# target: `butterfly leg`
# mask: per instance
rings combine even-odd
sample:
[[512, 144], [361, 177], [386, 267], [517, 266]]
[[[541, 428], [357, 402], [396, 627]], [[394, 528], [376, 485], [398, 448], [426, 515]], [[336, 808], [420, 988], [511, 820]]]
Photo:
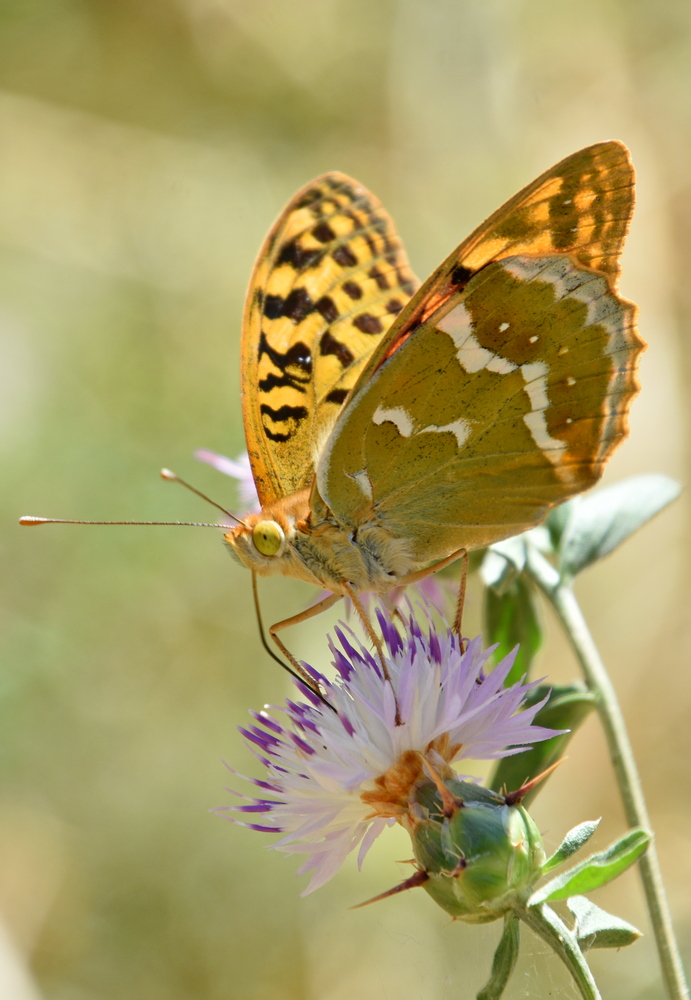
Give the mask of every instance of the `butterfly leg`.
[[379, 656], [385, 678], [390, 682], [390, 679], [386, 665], [383, 647], [381, 640], [377, 634], [351, 584], [344, 580], [341, 584], [349, 597], [366, 631], [368, 636], [375, 647]]
[[[391, 679], [387, 666], [382, 642], [373, 627], [364, 609], [351, 584], [347, 581], [343, 580], [341, 584], [346, 592], [359, 616], [364, 627], [378, 654], [383, 674], [386, 680], [391, 684]], [[396, 725], [401, 725], [401, 720], [397, 700], [395, 721]]]
[[468, 554], [465, 550], [461, 556], [462, 562], [461, 579], [460, 579], [456, 613], [453, 626], [453, 631], [459, 636], [460, 642], [461, 652], [465, 653], [465, 644], [462, 638], [462, 620], [466, 594], [468, 567]]
[[405, 588], [401, 587], [397, 587], [380, 595], [380, 598], [391, 618], [396, 619], [403, 624], [406, 622], [397, 602], [401, 594]]
[[449, 565], [458, 559], [468, 555], [466, 548], [460, 548], [445, 558], [423, 569], [414, 572], [402, 577], [397, 581], [397, 585], [406, 586], [411, 583], [417, 582], [433, 574]]
[[310, 688], [314, 689], [314, 680], [307, 674], [302, 666], [275, 633], [285, 628], [308, 620], [326, 610], [341, 599], [342, 595], [333, 593], [316, 604], [291, 617], [281, 621], [269, 627], [271, 637], [279, 649], [289, 662], [293, 669]]
[[[460, 558], [463, 560], [463, 565], [457, 605], [453, 628], [454, 632], [460, 636], [462, 620], [466, 591], [468, 556], [467, 549], [462, 548], [452, 553], [444, 559], [426, 568], [407, 575], [399, 580], [401, 584], [406, 585], [424, 579]], [[465, 651], [465, 645], [461, 639], [461, 652]]]

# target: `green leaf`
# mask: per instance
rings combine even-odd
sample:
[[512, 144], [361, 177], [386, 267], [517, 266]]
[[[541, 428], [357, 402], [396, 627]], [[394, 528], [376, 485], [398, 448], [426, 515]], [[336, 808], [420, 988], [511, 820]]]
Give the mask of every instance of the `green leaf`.
[[586, 893], [606, 885], [625, 871], [644, 853], [653, 836], [650, 832], [641, 828], [633, 828], [603, 852], [593, 855], [571, 870], [556, 877], [533, 894], [528, 901], [528, 906], [535, 906], [545, 902], [565, 899], [572, 895]]
[[593, 948], [620, 948], [632, 944], [642, 936], [641, 932], [632, 925], [598, 907], [584, 896], [575, 896], [567, 899], [567, 906], [575, 918], [574, 933], [583, 951]]
[[494, 955], [490, 979], [483, 989], [477, 994], [477, 1000], [498, 1000], [502, 995], [517, 961], [520, 943], [520, 924], [515, 914], [508, 912], [505, 917], [503, 934]]
[[580, 849], [592, 836], [601, 821], [600, 818], [596, 821], [586, 821], [571, 829], [566, 835], [562, 843], [555, 853], [546, 861], [542, 868], [542, 874], [546, 875], [561, 864]]
[[519, 643], [519, 649], [513, 666], [505, 681], [507, 687], [515, 683], [528, 674], [533, 660], [542, 643], [542, 634], [532, 584], [528, 582], [524, 576], [518, 576], [507, 590], [500, 594], [488, 587], [485, 592], [485, 637], [487, 644], [499, 643], [498, 655], [503, 655]]
[[560, 571], [562, 579], [569, 579], [591, 564], [607, 555], [678, 496], [681, 488], [679, 484], [667, 476], [654, 474], [630, 478], [609, 488], [599, 490], [587, 496], [571, 510], [568, 522], [561, 538], [560, 551]]
[[[549, 693], [549, 700], [535, 715], [535, 724], [558, 730], [567, 729], [567, 733], [536, 744], [533, 748], [500, 760], [497, 764], [489, 785], [495, 791], [507, 790], [512, 791], [521, 787], [526, 781], [538, 776], [560, 758], [574, 733], [594, 708], [596, 697], [579, 684], [551, 687], [541, 685], [530, 692], [525, 702], [526, 706], [534, 705]], [[542, 782], [522, 799], [523, 806], [528, 806], [544, 785]]]

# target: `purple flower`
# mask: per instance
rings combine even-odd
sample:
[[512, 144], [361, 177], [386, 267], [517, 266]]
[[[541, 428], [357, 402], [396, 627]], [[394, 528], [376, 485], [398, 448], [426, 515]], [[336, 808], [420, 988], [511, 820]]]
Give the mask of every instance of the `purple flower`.
[[307, 893], [321, 886], [337, 872], [347, 855], [359, 845], [359, 865], [382, 829], [407, 818], [411, 790], [432, 771], [442, 777], [456, 774], [452, 766], [465, 759], [496, 759], [520, 752], [536, 742], [553, 737], [557, 732], [531, 724], [543, 702], [524, 709], [523, 698], [536, 682], [503, 687], [516, 655], [515, 649], [488, 674], [483, 669], [494, 647], [483, 651], [480, 638], [475, 638], [462, 653], [460, 638], [447, 627], [436, 628], [428, 611], [425, 631], [410, 613], [400, 631], [388, 616], [377, 610], [385, 647], [384, 665], [362, 645], [346, 625], [336, 629], [337, 642], [330, 641], [336, 679], [330, 680], [308, 667], [334, 711], [298, 682], [304, 701], [290, 701], [253, 715], [255, 724], [240, 732], [268, 772], [263, 780], [247, 778], [260, 791], [260, 798], [245, 797], [246, 805], [223, 807], [229, 818], [239, 823], [237, 813], [260, 814], [261, 822], [245, 823], [255, 829], [283, 833], [273, 848], [308, 856], [297, 874], [313, 871]]

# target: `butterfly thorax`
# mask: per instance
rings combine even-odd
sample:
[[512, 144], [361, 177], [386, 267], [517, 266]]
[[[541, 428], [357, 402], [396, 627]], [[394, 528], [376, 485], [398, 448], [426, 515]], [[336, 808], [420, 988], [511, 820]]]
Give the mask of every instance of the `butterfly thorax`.
[[394, 586], [413, 566], [405, 541], [395, 538], [374, 519], [361, 525], [355, 533], [330, 516], [323, 517], [313, 524], [310, 518], [310, 490], [304, 490], [264, 506], [260, 512], [248, 514], [238, 526], [224, 536], [233, 554], [241, 563], [261, 575], [281, 574], [303, 580], [338, 593], [344, 593], [344, 581], [359, 591], [385, 592]]

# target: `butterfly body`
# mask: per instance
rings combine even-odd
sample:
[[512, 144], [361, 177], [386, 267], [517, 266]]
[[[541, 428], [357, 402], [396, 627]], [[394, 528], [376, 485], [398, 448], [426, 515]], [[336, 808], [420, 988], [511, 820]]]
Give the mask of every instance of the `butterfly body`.
[[[396, 538], [376, 521], [375, 517], [363, 521], [358, 530], [348, 529], [328, 515], [314, 524], [309, 524], [310, 496], [309, 491], [303, 491], [265, 508], [260, 513], [247, 515], [243, 520], [246, 527], [241, 524], [226, 535], [231, 550], [242, 563], [261, 575], [283, 575], [303, 580], [336, 593], [345, 593], [344, 580], [358, 592], [366, 591], [382, 593], [400, 584], [400, 579], [416, 568], [411, 557], [408, 540]], [[255, 545], [255, 529], [268, 523], [280, 527], [279, 545], [274, 554], [265, 555]]]
[[461, 244], [419, 289], [390, 219], [378, 201], [356, 182], [337, 173], [323, 176], [297, 194], [279, 218], [260, 253], [248, 295], [243, 336], [243, 408], [249, 455], [262, 509], [225, 536], [238, 558], [259, 574], [280, 573], [312, 582], [337, 594], [351, 590], [383, 593], [457, 552], [484, 546], [537, 525], [553, 506], [595, 484], [615, 446], [627, 435], [627, 410], [638, 389], [635, 362], [644, 345], [635, 328], [636, 308], [617, 293], [619, 258], [633, 207], [633, 172], [626, 149], [619, 142], [600, 143], [566, 158], [510, 200]]

